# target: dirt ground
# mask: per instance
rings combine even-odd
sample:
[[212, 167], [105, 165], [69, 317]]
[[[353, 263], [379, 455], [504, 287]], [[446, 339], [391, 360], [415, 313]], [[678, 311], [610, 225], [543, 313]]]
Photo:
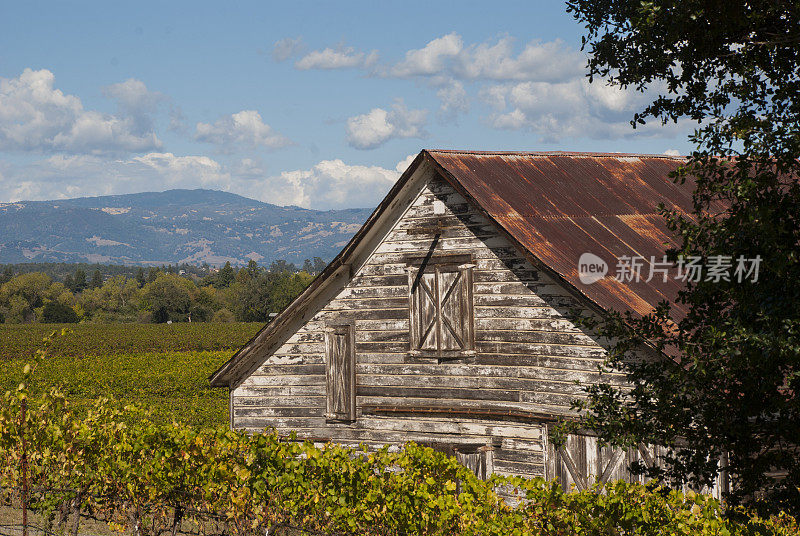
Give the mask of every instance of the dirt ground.
[[[0, 504], [0, 536], [22, 536], [22, 509]], [[122, 536], [126, 534], [112, 530], [106, 523], [92, 519], [82, 518], [79, 528], [79, 536]], [[45, 532], [41, 530], [45, 525], [44, 521], [41, 516], [29, 511], [28, 516], [29, 527], [28, 536], [53, 536], [53, 532]], [[177, 532], [179, 536], [197, 536], [197, 527], [188, 522], [184, 522], [181, 527], [182, 531]], [[275, 532], [275, 536], [300, 536], [300, 531], [283, 528]], [[66, 531], [62, 536], [72, 536], [73, 518], [70, 517]]]
[[[22, 509], [5, 505], [0, 505], [0, 536], [22, 536]], [[106, 523], [100, 522], [90, 519], [82, 518], [79, 528], [79, 536], [119, 536], [119, 533], [112, 531]], [[41, 529], [45, 526], [42, 516], [28, 510], [29, 536], [40, 536], [44, 534]], [[72, 529], [72, 519], [69, 519], [68, 530]]]

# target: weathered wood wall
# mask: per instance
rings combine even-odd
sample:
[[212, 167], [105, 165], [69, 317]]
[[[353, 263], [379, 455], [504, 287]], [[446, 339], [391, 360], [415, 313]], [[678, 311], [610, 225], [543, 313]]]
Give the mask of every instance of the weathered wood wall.
[[[502, 235], [443, 180], [432, 179], [345, 288], [295, 333], [255, 372], [232, 390], [232, 427], [258, 430], [272, 425], [282, 432], [296, 430], [300, 437], [377, 445], [414, 441], [442, 446], [465, 452], [482, 444], [491, 449], [493, 472], [529, 476], [545, 474], [545, 420], [570, 413], [570, 401], [580, 393], [576, 380], [585, 383], [599, 381], [598, 365], [605, 353], [600, 343], [567, 319], [570, 310], [580, 304], [552, 279], [535, 269]], [[409, 279], [406, 270], [408, 257], [431, 253], [471, 254], [474, 262], [473, 277], [475, 355], [442, 362], [409, 355]], [[351, 424], [326, 422], [325, 328], [345, 321], [355, 325], [357, 420]], [[445, 214], [435, 216], [433, 206], [436, 199], [445, 202]], [[621, 376], [603, 376], [604, 381], [620, 382]]]

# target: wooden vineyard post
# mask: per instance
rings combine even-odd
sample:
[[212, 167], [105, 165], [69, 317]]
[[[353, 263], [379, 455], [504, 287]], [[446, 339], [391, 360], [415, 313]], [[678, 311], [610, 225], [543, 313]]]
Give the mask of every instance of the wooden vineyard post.
[[28, 536], [28, 518], [27, 514], [28, 492], [28, 474], [26, 429], [27, 411], [27, 397], [21, 400], [21, 416], [22, 446], [21, 460], [22, 482], [22, 521], [23, 527], [22, 532], [22, 536]]
[[183, 515], [183, 507], [179, 505], [174, 508], [173, 527], [172, 525], [171, 536], [177, 536], [178, 531], [179, 531]]
[[74, 503], [73, 507], [75, 520], [74, 521], [72, 536], [78, 536], [79, 529], [80, 523], [80, 515], [81, 517], [80, 508], [82, 499], [82, 495], [80, 491], [76, 495], [74, 499]]

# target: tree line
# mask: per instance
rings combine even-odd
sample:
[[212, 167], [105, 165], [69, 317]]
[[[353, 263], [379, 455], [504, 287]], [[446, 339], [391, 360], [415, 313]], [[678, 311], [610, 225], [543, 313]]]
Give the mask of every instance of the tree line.
[[313, 280], [326, 264], [320, 259], [307, 260], [299, 270], [293, 263], [279, 260], [264, 268], [252, 260], [245, 267], [235, 268], [229, 262], [217, 270], [207, 266], [200, 267], [168, 266], [134, 269], [129, 273], [103, 274], [99, 266], [89, 275], [82, 264], [59, 279], [43, 271], [15, 270], [13, 265], [6, 266], [0, 273], [0, 323], [66, 323], [89, 322], [107, 323], [122, 322], [158, 323], [169, 322], [265, 322], [282, 309]]

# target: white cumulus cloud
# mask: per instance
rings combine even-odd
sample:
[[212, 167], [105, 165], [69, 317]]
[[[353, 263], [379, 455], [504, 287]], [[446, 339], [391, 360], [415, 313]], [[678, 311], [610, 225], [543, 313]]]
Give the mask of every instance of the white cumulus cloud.
[[634, 112], [641, 109], [649, 100], [648, 96], [630, 89], [625, 90], [605, 85], [600, 81], [590, 84], [585, 78], [577, 78], [564, 82], [529, 82], [502, 84], [486, 87], [480, 96], [496, 110], [486, 119], [491, 126], [498, 129], [525, 130], [538, 134], [543, 142], [555, 142], [565, 138], [618, 138], [635, 135], [674, 136], [683, 124], [663, 126], [655, 123], [632, 128], [630, 122]]
[[150, 91], [142, 81], [131, 78], [126, 81], [108, 86], [103, 89], [103, 93], [108, 97], [116, 101], [121, 116], [131, 118], [133, 122], [133, 127], [137, 133], [153, 132], [153, 116], [156, 112], [159, 104], [167, 99], [162, 93]]
[[428, 42], [422, 49], [411, 50], [406, 52], [404, 60], [400, 61], [389, 70], [389, 75], [397, 77], [404, 77], [443, 74], [449, 60], [456, 57], [463, 49], [463, 40], [457, 33], [451, 33]]
[[515, 56], [513, 48], [514, 39], [505, 37], [493, 44], [487, 43], [476, 44], [469, 47], [456, 57], [451, 71], [456, 78], [476, 80], [529, 80], [557, 82], [583, 75], [585, 59], [581, 53], [566, 46], [564, 42], [558, 39], [549, 42], [531, 41]]
[[400, 138], [425, 137], [427, 134], [424, 128], [427, 117], [427, 110], [408, 110], [402, 102], [398, 101], [388, 111], [382, 108], [374, 108], [368, 113], [348, 118], [346, 125], [347, 141], [352, 146], [359, 149], [373, 149], [385, 143], [391, 139]]
[[373, 51], [368, 54], [363, 52], [357, 51], [351, 47], [340, 46], [336, 48], [326, 48], [322, 50], [316, 50], [311, 52], [296, 62], [295, 67], [301, 70], [319, 69], [326, 70], [361, 68], [369, 68], [377, 62], [378, 58], [377, 52]]
[[545, 42], [533, 40], [529, 42], [516, 53], [513, 38], [506, 36], [493, 41], [465, 44], [461, 36], [454, 32], [429, 41], [423, 48], [408, 51], [403, 59], [392, 66], [378, 69], [378, 73], [385, 77], [422, 79], [435, 89], [441, 104], [439, 111], [441, 117], [452, 119], [469, 110], [469, 97], [465, 83], [477, 84], [502, 81], [525, 81], [559, 83], [582, 77], [585, 58], [582, 53], [567, 46], [560, 40]]
[[412, 153], [402, 160], [396, 165], [396, 171], [402, 174], [411, 164], [418, 155], [418, 153]]
[[224, 149], [229, 150], [244, 148], [252, 149], [261, 148], [275, 149], [292, 144], [289, 139], [278, 133], [268, 125], [264, 123], [260, 114], [254, 110], [245, 110], [220, 118], [212, 124], [199, 122], [196, 126], [195, 140], [215, 144]]
[[466, 90], [461, 82], [457, 80], [453, 80], [448, 83], [440, 87], [437, 92], [437, 96], [441, 103], [439, 111], [441, 116], [451, 118], [456, 116], [460, 113], [466, 113], [469, 109], [469, 98]]
[[375, 166], [348, 165], [339, 159], [321, 161], [310, 169], [284, 172], [277, 176], [271, 177], [264, 182], [260, 197], [262, 201], [283, 205], [295, 205], [307, 208], [328, 209], [375, 206], [385, 195], [400, 175], [397, 171]]
[[[79, 97], [65, 94], [54, 87], [55, 79], [53, 73], [46, 69], [38, 70], [25, 69], [18, 78], [0, 78], [0, 150], [10, 151], [82, 153], [87, 154], [102, 154], [126, 152], [141, 152], [161, 148], [161, 143], [152, 129], [152, 124], [147, 121], [142, 103], [143, 95], [150, 95], [143, 83], [133, 80], [122, 83], [124, 87], [110, 86], [110, 95], [119, 102], [122, 115], [112, 115], [84, 109]], [[140, 100], [136, 101], [133, 94], [138, 88]], [[137, 115], [129, 112], [138, 104]]]
[[461, 80], [531, 80], [556, 82], [583, 75], [585, 58], [579, 51], [569, 48], [561, 39], [545, 42], [536, 40], [528, 42], [518, 54], [514, 50], [514, 39], [506, 36], [495, 41], [465, 45], [461, 36], [454, 32], [429, 41], [423, 48], [406, 52], [404, 59], [382, 72], [384, 76], [404, 78], [413, 77], [424, 77]]

